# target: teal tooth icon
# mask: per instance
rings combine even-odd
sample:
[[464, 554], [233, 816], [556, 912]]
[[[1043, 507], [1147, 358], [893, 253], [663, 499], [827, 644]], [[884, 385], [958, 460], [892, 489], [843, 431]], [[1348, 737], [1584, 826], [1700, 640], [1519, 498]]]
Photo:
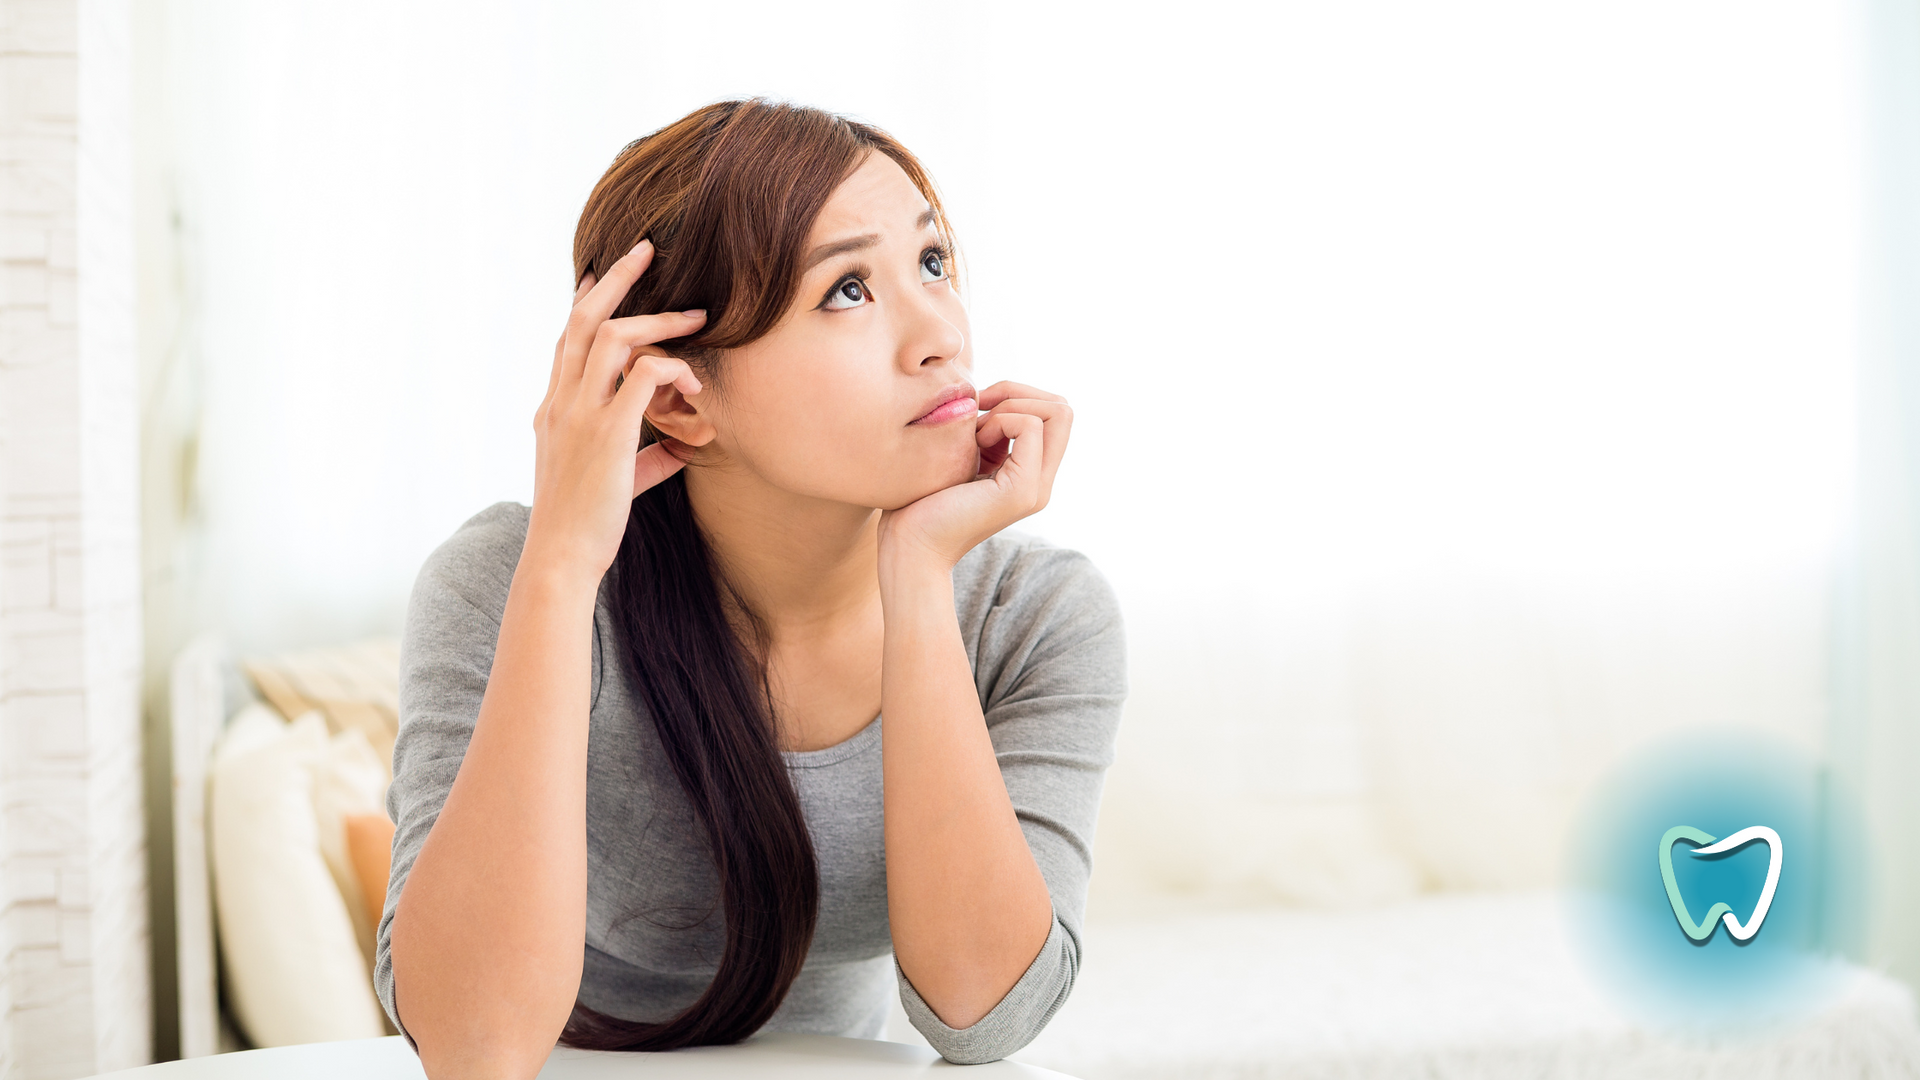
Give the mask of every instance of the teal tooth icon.
[[[1659, 844], [1659, 866], [1668, 899], [1681, 928], [1692, 941], [1702, 942], [1711, 936], [1717, 923], [1723, 922], [1731, 936], [1738, 941], [1749, 941], [1758, 931], [1770, 908], [1777, 888], [1783, 860], [1783, 845], [1776, 831], [1764, 826], [1750, 826], [1719, 840], [1710, 834], [1690, 826], [1678, 825], [1667, 830]], [[1672, 847], [1682, 839], [1697, 846], [1689, 853], [1697, 857], [1730, 851], [1755, 840], [1767, 842], [1770, 856], [1769, 868], [1761, 894], [1749, 920], [1743, 923], [1736, 918], [1729, 903], [1715, 901], [1698, 924], [1693, 921], [1678, 886], [1672, 863]]]
[[1756, 728], [1701, 729], [1650, 742], [1624, 755], [1592, 788], [1567, 835], [1564, 898], [1570, 945], [1612, 1006], [1648, 1032], [1716, 1043], [1799, 1023], [1851, 991], [1868, 946], [1865, 929], [1870, 834], [1847, 781], [1818, 750]]

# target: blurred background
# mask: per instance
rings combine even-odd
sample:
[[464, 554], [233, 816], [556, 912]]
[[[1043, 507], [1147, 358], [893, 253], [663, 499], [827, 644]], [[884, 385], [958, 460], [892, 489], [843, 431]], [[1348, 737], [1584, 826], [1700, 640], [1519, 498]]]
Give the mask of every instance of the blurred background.
[[[1654, 740], [1703, 728], [1757, 730], [1797, 747], [1866, 810], [1874, 877], [1863, 965], [1897, 986], [1920, 978], [1920, 934], [1902, 923], [1920, 903], [1920, 591], [1920, 314], [1920, 4], [1905, 0], [1743, 2], [964, 5], [828, 8], [739, 0], [730, 4], [153, 0], [118, 10], [99, 47], [124, 62], [132, 365], [137, 375], [138, 540], [154, 1052], [179, 1054], [171, 791], [175, 657], [211, 632], [239, 659], [394, 636], [423, 557], [475, 511], [532, 495], [531, 417], [569, 300], [571, 230], [585, 195], [620, 146], [711, 100], [761, 94], [837, 110], [888, 128], [929, 165], [959, 230], [981, 379], [1020, 378], [1073, 400], [1077, 430], [1052, 506], [1022, 527], [1088, 553], [1121, 594], [1131, 643], [1132, 694], [1102, 817], [1089, 937], [1168, 979], [1177, 968], [1146, 929], [1193, 918], [1271, 943], [1276, 970], [1325, 940], [1395, 942], [1368, 913], [1393, 912], [1419, 941], [1471, 940], [1560, 881], [1571, 814], [1608, 766]], [[1043, 1061], [1090, 1076], [1128, 1073], [1093, 1049], [1130, 1006], [1100, 998], [1088, 967], [1089, 1000]], [[1188, 1047], [1233, 1043], [1236, 1062], [1294, 1060], [1285, 1024], [1193, 1020]], [[1435, 1029], [1507, 1038], [1499, 1024], [1453, 1017]]]

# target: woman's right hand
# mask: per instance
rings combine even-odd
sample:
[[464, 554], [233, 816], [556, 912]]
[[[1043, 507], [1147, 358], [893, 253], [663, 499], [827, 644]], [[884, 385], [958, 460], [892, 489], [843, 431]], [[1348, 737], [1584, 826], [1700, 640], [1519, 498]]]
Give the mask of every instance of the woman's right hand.
[[556, 347], [549, 389], [535, 416], [536, 450], [535, 492], [526, 548], [545, 567], [596, 591], [624, 536], [632, 499], [679, 470], [685, 463], [660, 442], [640, 450], [643, 415], [656, 390], [671, 385], [688, 397], [700, 393], [702, 385], [685, 362], [645, 346], [694, 333], [705, 324], [705, 311], [675, 312], [615, 319], [609, 317], [653, 259], [654, 245], [644, 239], [596, 282], [590, 272], [580, 283], [566, 327]]

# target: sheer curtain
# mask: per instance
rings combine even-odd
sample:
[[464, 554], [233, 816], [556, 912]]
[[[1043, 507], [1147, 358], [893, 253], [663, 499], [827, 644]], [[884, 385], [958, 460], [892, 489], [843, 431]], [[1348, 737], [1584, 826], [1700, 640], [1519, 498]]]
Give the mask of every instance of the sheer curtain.
[[1910, 0], [1868, 0], [1865, 73], [1868, 90], [1867, 233], [1860, 378], [1860, 499], [1840, 587], [1835, 654], [1836, 718], [1833, 743], [1838, 774], [1859, 797], [1866, 811], [1872, 857], [1869, 957], [1911, 983], [1920, 982], [1920, 929], [1913, 916], [1920, 907], [1920, 736], [1920, 302], [1920, 4]]
[[[1425, 887], [1523, 887], [1553, 880], [1563, 818], [1597, 768], [1644, 738], [1692, 725], [1758, 725], [1818, 747], [1829, 719], [1831, 581], [1852, 499], [1861, 166], [1856, 16], [1848, 6], [1809, 2], [1107, 5], [1074, 13], [1032, 3], [840, 9], [775, 5], [167, 1], [152, 31], [164, 44], [143, 107], [166, 125], [147, 160], [169, 195], [145, 214], [148, 305], [178, 318], [178, 331], [154, 345], [150, 485], [178, 492], [148, 532], [167, 573], [155, 641], [219, 626], [245, 651], [394, 631], [415, 567], [436, 542], [490, 501], [530, 497], [532, 413], [567, 302], [570, 226], [589, 185], [624, 142], [722, 95], [771, 94], [852, 113], [889, 127], [922, 155], [944, 187], [963, 242], [982, 378], [1016, 377], [1068, 395], [1079, 419], [1054, 505], [1029, 528], [1091, 554], [1121, 591], [1132, 633], [1135, 689], [1102, 834], [1102, 904], [1154, 887], [1328, 904], [1367, 902]], [[1513, 819], [1529, 823], [1490, 861], [1472, 837]]]

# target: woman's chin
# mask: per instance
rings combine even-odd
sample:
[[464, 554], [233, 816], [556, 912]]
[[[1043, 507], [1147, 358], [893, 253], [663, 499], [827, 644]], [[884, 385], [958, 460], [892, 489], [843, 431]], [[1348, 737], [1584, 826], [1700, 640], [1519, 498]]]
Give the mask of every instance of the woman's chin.
[[898, 510], [937, 492], [973, 481], [977, 477], [978, 457], [976, 452], [970, 461], [956, 461], [921, 470], [911, 477], [903, 477], [897, 489], [899, 493], [885, 500], [892, 505], [881, 505], [882, 510]]

